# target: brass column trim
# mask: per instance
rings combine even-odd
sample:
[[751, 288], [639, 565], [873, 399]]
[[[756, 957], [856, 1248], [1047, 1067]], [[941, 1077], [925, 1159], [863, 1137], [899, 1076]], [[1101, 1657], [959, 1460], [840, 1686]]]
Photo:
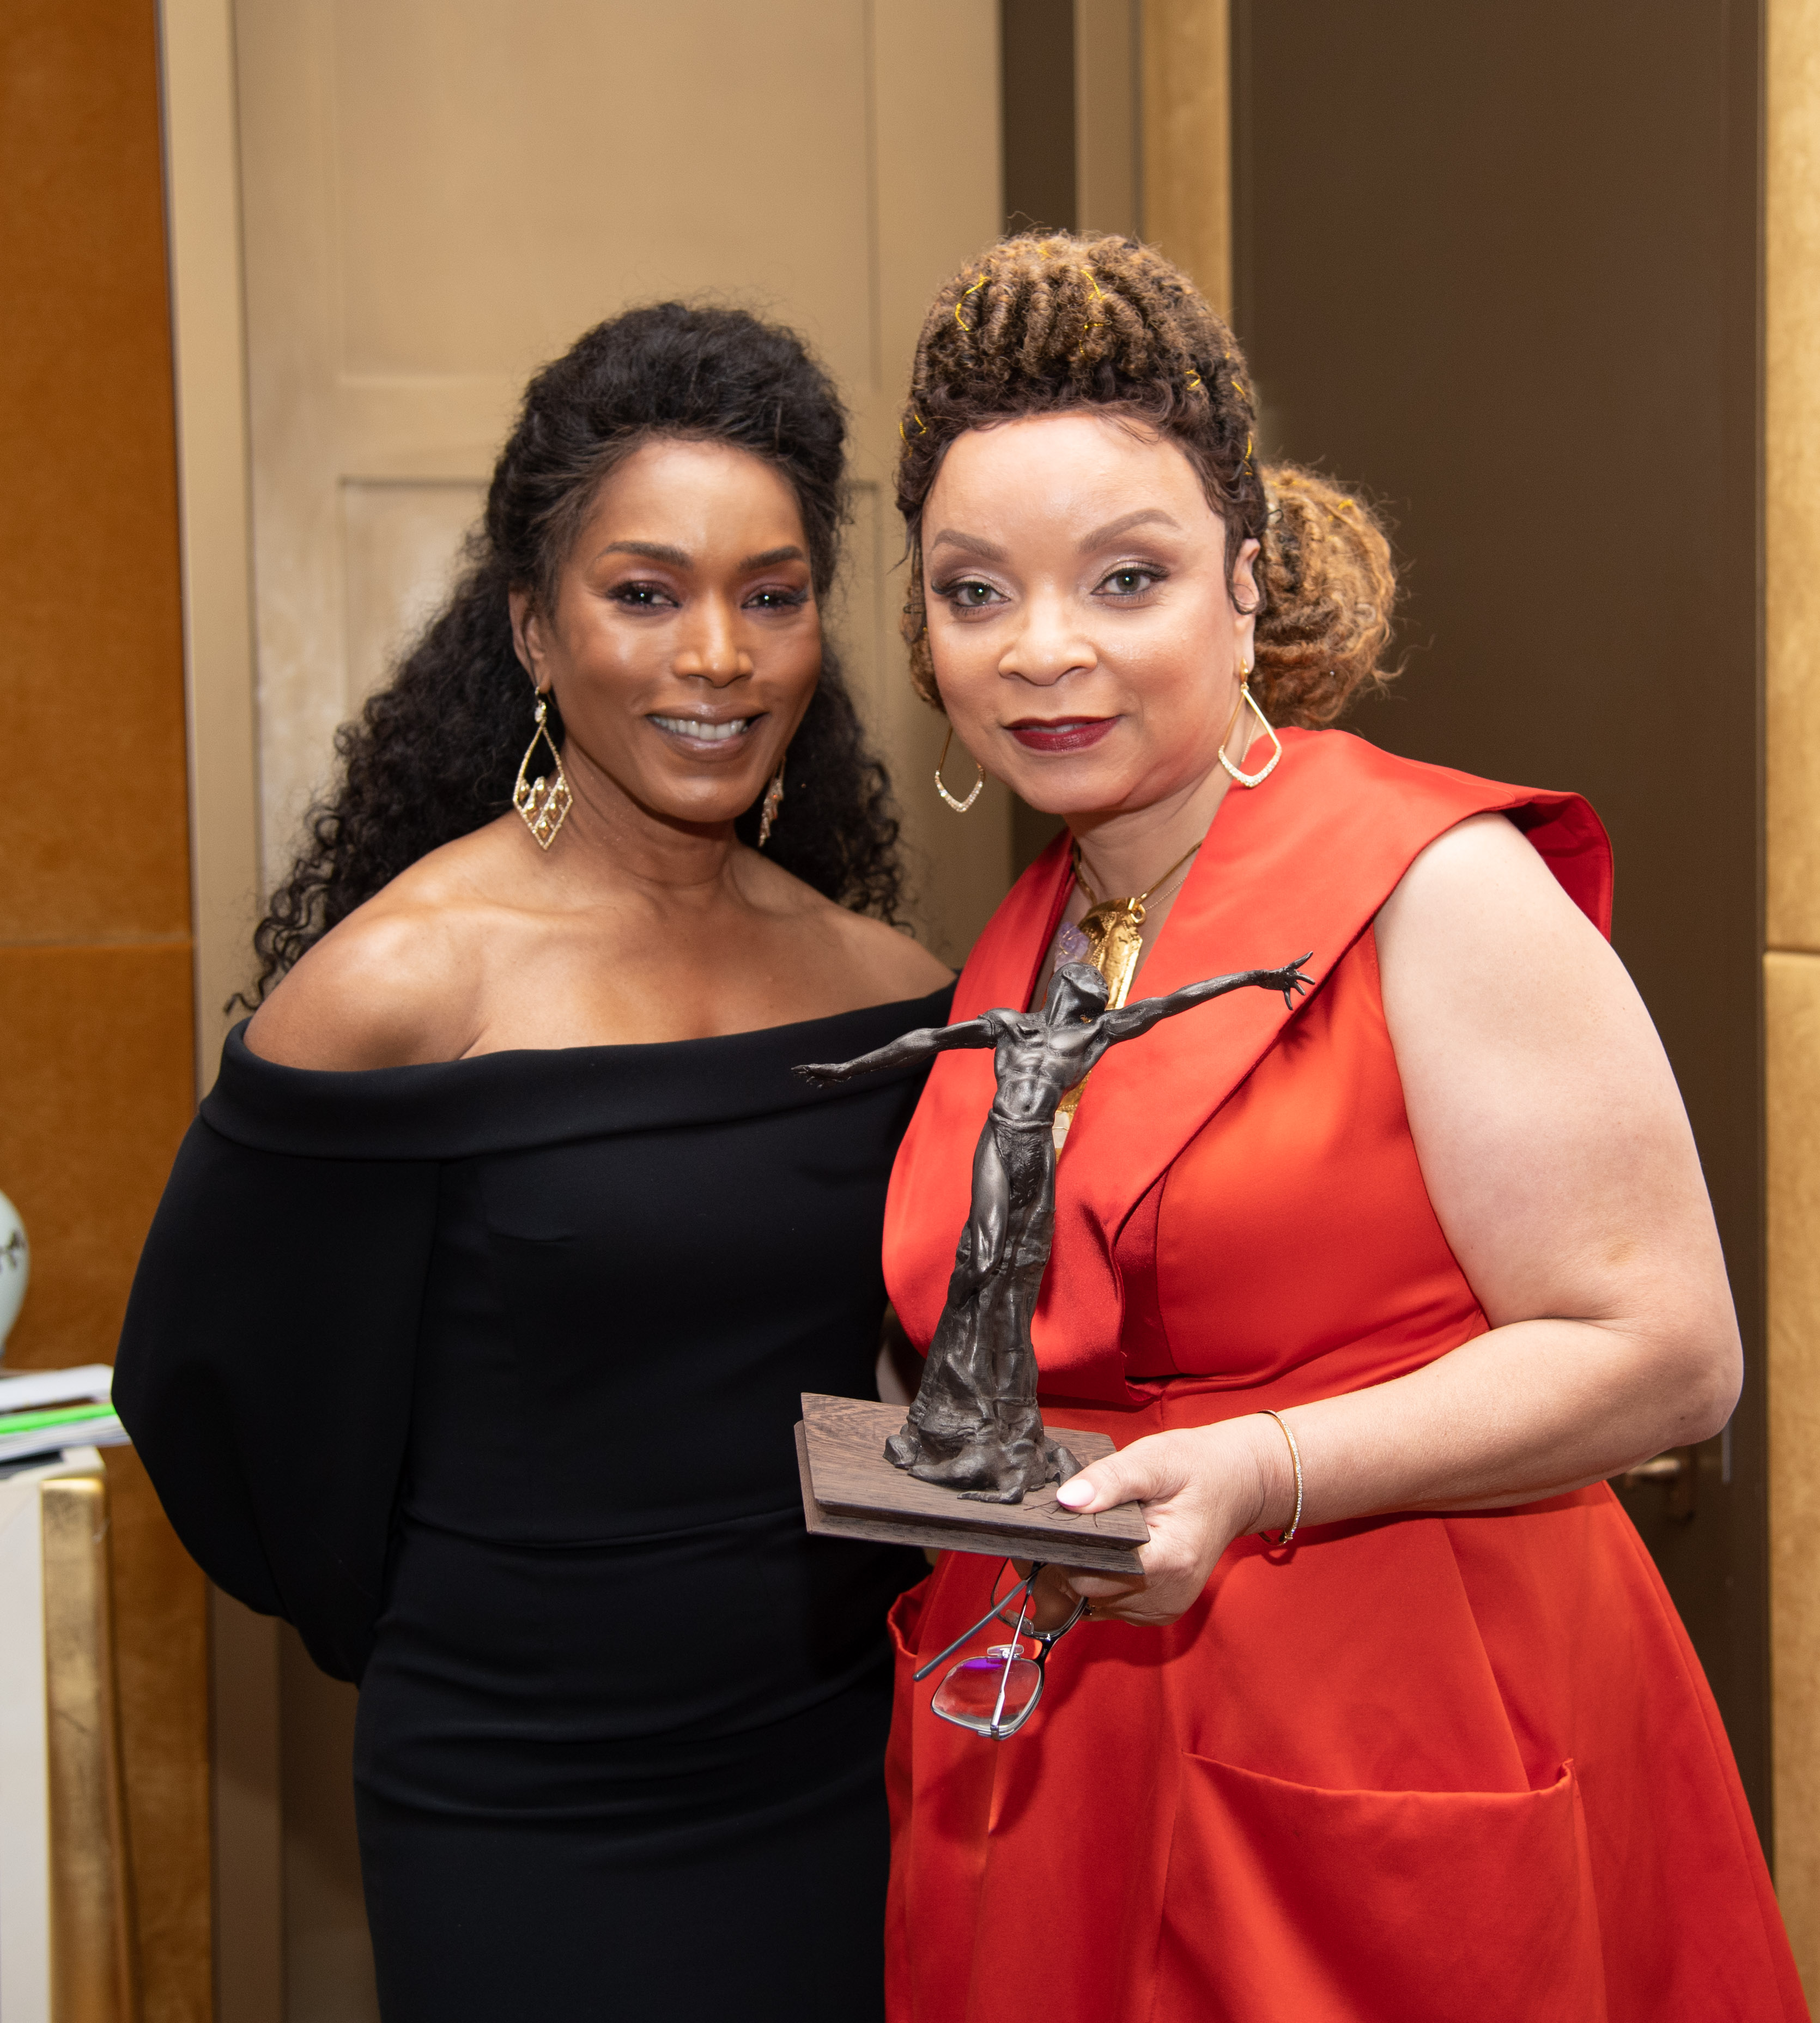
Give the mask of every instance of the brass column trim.
[[47, 1480], [41, 1487], [48, 1769], [52, 2023], [139, 2023], [141, 2014], [115, 1659], [107, 1483], [104, 1476], [91, 1475]]
[[1820, 0], [1770, 0], [1766, 9], [1764, 459], [1767, 946], [1765, 974], [1767, 1222], [1769, 1499], [1776, 1886], [1789, 1937], [1811, 2001], [1820, 1996], [1820, 1597], [1813, 1577], [1813, 1540], [1820, 1516], [1820, 1471], [1813, 1458], [1820, 1424], [1820, 1274], [1812, 1220], [1820, 1202], [1820, 379], [1815, 333], [1820, 326]]

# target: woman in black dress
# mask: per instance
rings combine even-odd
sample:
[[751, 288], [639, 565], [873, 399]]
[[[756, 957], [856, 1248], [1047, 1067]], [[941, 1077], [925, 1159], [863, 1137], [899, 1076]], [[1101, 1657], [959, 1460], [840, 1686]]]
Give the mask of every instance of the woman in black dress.
[[142, 1260], [119, 1355], [115, 1396], [181, 1535], [222, 1586], [298, 1626], [319, 1664], [361, 1685], [356, 1773], [365, 1885], [387, 2023], [523, 2017], [855, 2019], [878, 2015], [886, 1828], [879, 1767], [890, 1707], [883, 1611], [922, 1565], [896, 1551], [804, 1535], [791, 1432], [801, 1391], [865, 1392], [884, 1303], [878, 1258], [886, 1183], [916, 1077], [819, 1093], [789, 1074], [795, 1062], [850, 1056], [946, 1016], [947, 971], [893, 927], [895, 825], [819, 622], [841, 524], [843, 419], [829, 383], [793, 337], [737, 313], [667, 305], [603, 324], [532, 382], [453, 600], [341, 743], [343, 779], [260, 930], [261, 995], [184, 1147]]

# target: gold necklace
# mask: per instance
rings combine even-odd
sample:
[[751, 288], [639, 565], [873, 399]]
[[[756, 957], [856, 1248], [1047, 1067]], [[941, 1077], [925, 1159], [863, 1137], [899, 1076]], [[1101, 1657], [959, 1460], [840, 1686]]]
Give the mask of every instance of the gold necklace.
[[1098, 971], [1107, 982], [1109, 1009], [1124, 1004], [1142, 951], [1141, 927], [1146, 917], [1146, 903], [1187, 864], [1203, 845], [1203, 837], [1142, 893], [1129, 897], [1102, 900], [1085, 876], [1080, 845], [1076, 842], [1071, 852], [1073, 880], [1088, 902], [1089, 910], [1076, 926], [1088, 942], [1088, 953], [1077, 958]]
[[[1106, 980], [1108, 1009], [1122, 1006], [1127, 1001], [1143, 949], [1140, 929], [1146, 917], [1146, 902], [1170, 882], [1203, 846], [1204, 836], [1141, 894], [1102, 901], [1085, 876], [1078, 841], [1071, 847], [1072, 878], [1089, 902], [1089, 910], [1073, 928], [1086, 944], [1084, 951], [1067, 957], [1095, 969]], [[1062, 1151], [1085, 1085], [1085, 1077], [1064, 1095], [1055, 1114], [1052, 1135], [1057, 1153]]]

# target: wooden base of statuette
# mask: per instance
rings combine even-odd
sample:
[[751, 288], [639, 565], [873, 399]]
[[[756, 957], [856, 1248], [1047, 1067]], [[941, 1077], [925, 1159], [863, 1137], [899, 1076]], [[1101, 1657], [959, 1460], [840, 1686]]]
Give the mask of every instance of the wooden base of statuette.
[[[904, 1407], [850, 1399], [804, 1393], [802, 1420], [795, 1429], [806, 1521], [811, 1534], [888, 1542], [1121, 1573], [1139, 1574], [1138, 1549], [1149, 1539], [1139, 1505], [1133, 1502], [1096, 1513], [1074, 1513], [1057, 1504], [1054, 1483], [1029, 1494], [1017, 1505], [968, 1502], [951, 1489], [923, 1482], [894, 1467], [884, 1456], [885, 1441], [904, 1424]], [[1047, 1431], [1086, 1466], [1113, 1451], [1113, 1442], [1103, 1433], [1049, 1425]]]

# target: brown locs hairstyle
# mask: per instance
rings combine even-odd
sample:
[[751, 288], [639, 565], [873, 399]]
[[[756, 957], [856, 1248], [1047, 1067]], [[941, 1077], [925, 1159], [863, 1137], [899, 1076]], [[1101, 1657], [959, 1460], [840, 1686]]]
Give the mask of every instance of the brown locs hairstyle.
[[[532, 380], [492, 480], [484, 519], [470, 539], [463, 571], [447, 604], [336, 741], [341, 774], [331, 796], [309, 810], [303, 847], [255, 932], [255, 1003], [317, 939], [415, 861], [508, 810], [517, 768], [534, 727], [535, 693], [513, 649], [508, 593], [523, 587], [547, 604], [600, 484], [641, 444], [664, 437], [724, 443], [773, 463], [791, 485], [803, 522], [816, 594], [824, 602], [836, 573], [845, 507], [845, 414], [829, 378], [795, 335], [739, 310], [667, 303], [632, 310], [596, 327]], [[766, 854], [828, 898], [888, 920], [900, 909], [897, 832], [886, 771], [868, 748], [834, 649], [824, 642], [820, 685], [785, 758], [785, 803]], [[741, 841], [756, 843], [758, 803], [735, 823]], [[564, 730], [552, 698], [549, 726], [560, 747]]]
[[1124, 237], [1025, 235], [1001, 241], [952, 278], [937, 294], [919, 339], [897, 473], [897, 498], [909, 533], [912, 569], [903, 627], [918, 693], [939, 708], [926, 630], [920, 545], [923, 510], [947, 448], [967, 430], [1042, 414], [1098, 407], [1124, 415], [1175, 441], [1194, 465], [1211, 507], [1225, 522], [1229, 575], [1246, 540], [1259, 541], [1253, 693], [1272, 722], [1314, 727], [1332, 723], [1354, 697], [1391, 678], [1377, 664], [1389, 638], [1396, 583], [1387, 538], [1366, 503], [1317, 473], [1289, 464], [1260, 465], [1255, 453], [1255, 415], [1248, 368], [1233, 334], [1185, 276], [1156, 251]]

